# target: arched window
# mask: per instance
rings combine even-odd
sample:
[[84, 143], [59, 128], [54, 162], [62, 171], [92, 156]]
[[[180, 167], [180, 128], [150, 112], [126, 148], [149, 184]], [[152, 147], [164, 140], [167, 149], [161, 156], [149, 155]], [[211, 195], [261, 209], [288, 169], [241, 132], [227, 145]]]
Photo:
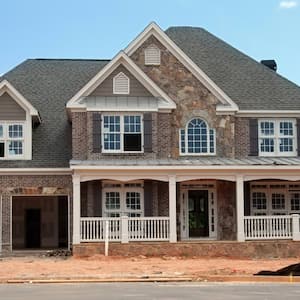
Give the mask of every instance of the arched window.
[[208, 124], [203, 120], [199, 118], [196, 118], [189, 121], [184, 129], [180, 129], [180, 153], [183, 155], [189, 154], [192, 155], [214, 155], [216, 151], [215, 150], [215, 130], [209, 128]]

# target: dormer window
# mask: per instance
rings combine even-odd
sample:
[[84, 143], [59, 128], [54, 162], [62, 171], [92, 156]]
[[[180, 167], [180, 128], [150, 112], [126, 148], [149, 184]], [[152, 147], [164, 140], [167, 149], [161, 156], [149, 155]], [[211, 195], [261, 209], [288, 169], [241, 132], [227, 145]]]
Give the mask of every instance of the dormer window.
[[196, 118], [191, 120], [187, 123], [186, 127], [180, 130], [180, 155], [215, 155], [216, 151], [215, 144], [215, 129], [211, 129], [205, 121], [199, 118]]
[[113, 94], [127, 94], [128, 96], [130, 89], [130, 81], [128, 77], [122, 72], [118, 73], [113, 79]]
[[148, 46], [145, 50], [145, 65], [160, 65], [161, 59], [161, 55], [160, 50], [157, 46], [152, 44], [153, 45]]
[[25, 123], [23, 122], [12, 122], [14, 123], [0, 121], [0, 159], [2, 158], [11, 159], [20, 158], [24, 158], [24, 129]]

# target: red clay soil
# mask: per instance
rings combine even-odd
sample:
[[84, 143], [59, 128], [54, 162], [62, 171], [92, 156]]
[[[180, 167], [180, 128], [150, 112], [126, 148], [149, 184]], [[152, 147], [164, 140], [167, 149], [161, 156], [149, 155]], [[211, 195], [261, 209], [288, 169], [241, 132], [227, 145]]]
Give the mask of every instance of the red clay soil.
[[143, 276], [158, 276], [165, 277], [184, 276], [197, 277], [207, 275], [251, 275], [262, 270], [276, 270], [295, 263], [299, 263], [300, 259], [280, 259], [258, 260], [247, 260], [233, 259], [213, 258], [209, 259], [172, 257], [152, 258], [147, 258], [142, 256], [134, 258], [114, 257], [105, 257], [99, 255], [87, 258], [76, 258], [72, 257], [68, 258], [30, 257], [22, 258], [2, 258], [0, 261], [0, 280], [9, 279], [15, 279], [42, 278], [46, 279], [53, 278], [113, 278]]

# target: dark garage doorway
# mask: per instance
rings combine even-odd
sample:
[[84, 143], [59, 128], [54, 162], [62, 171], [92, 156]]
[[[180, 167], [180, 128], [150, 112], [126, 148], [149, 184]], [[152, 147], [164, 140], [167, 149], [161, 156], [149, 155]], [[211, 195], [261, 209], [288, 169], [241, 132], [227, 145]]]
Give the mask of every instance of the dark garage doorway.
[[13, 250], [32, 249], [48, 249], [67, 248], [69, 243], [69, 222], [68, 209], [69, 205], [68, 196], [14, 196], [12, 199], [12, 246]]

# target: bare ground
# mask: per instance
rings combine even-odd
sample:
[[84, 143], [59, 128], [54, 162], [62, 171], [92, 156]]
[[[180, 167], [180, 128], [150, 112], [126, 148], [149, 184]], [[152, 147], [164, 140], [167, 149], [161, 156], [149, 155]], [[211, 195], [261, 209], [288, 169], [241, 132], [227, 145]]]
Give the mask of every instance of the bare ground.
[[71, 257], [65, 258], [33, 257], [19, 258], [17, 257], [0, 259], [0, 279], [54, 278], [113, 278], [143, 276], [162, 276], [160, 277], [189, 276], [196, 277], [208, 275], [251, 275], [262, 270], [276, 270], [294, 263], [299, 263], [300, 259], [280, 259], [258, 260], [246, 260], [222, 258], [188, 258], [174, 257], [150, 258], [142, 256], [130, 258], [118, 257], [106, 257], [98, 255], [97, 256], [86, 258], [77, 258]]

